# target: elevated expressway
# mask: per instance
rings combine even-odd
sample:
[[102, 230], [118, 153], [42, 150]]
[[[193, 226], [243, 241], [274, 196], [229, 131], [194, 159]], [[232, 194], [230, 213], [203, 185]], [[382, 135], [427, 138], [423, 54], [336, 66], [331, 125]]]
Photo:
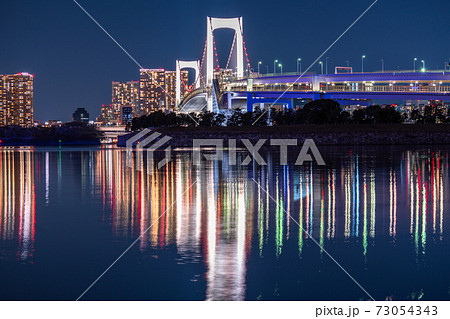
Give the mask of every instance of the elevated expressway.
[[[267, 76], [254, 76], [241, 79], [222, 84], [221, 91], [223, 95], [221, 108], [233, 108], [237, 105], [241, 107], [246, 105], [247, 110], [252, 110], [255, 103], [261, 105], [275, 103], [284, 105], [292, 109], [295, 99], [305, 99], [314, 100], [322, 98], [337, 100], [344, 103], [354, 103], [371, 101], [375, 99], [388, 100], [433, 100], [450, 101], [450, 72], [419, 72], [363, 73], [318, 75], [314, 74], [307, 74], [301, 77], [287, 74]], [[208, 97], [207, 89], [199, 90], [203, 97], [202, 101]], [[196, 107], [190, 107], [189, 111], [195, 111]], [[206, 102], [201, 102], [204, 110]]]
[[391, 100], [433, 100], [450, 101], [450, 72], [429, 72], [425, 73], [403, 72], [393, 73], [366, 73], [315, 75], [305, 75], [301, 77], [297, 75], [284, 75], [248, 78], [228, 83], [223, 93], [227, 95], [228, 105], [232, 105], [233, 98], [246, 98], [248, 111], [252, 109], [255, 103], [271, 103], [284, 104], [292, 108], [292, 100], [296, 98], [313, 100], [323, 98], [336, 100], [351, 101], [380, 99]]

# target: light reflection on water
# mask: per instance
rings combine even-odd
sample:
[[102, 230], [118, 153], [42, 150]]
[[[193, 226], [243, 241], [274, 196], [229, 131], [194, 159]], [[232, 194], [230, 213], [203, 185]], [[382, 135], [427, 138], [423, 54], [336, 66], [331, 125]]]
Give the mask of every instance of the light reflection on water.
[[[449, 194], [445, 190], [449, 188], [448, 152], [423, 150], [381, 154], [368, 151], [331, 151], [325, 168], [314, 166], [277, 165], [277, 154], [266, 154], [268, 166], [228, 166], [226, 162], [208, 162], [198, 167], [192, 165], [190, 153], [176, 153], [173, 160], [162, 170], [148, 175], [145, 167], [139, 171], [134, 157], [132, 167], [126, 167], [126, 151], [111, 148], [81, 150], [0, 149], [0, 260], [14, 259], [23, 263], [32, 263], [35, 250], [36, 221], [54, 201], [63, 201], [66, 188], [77, 189], [72, 196], [79, 196], [80, 205], [87, 205], [110, 230], [115, 242], [129, 242], [142, 235], [137, 245], [141, 253], [159, 256], [167, 249], [176, 251], [176, 264], [204, 264], [207, 273], [197, 273], [190, 281], [205, 281], [204, 300], [241, 300], [255, 297], [247, 295], [249, 286], [258, 284], [249, 281], [250, 261], [256, 259], [284, 263], [283, 257], [288, 256], [292, 263], [303, 262], [317, 263], [310, 258], [327, 259], [308, 237], [312, 236], [325, 248], [339, 246], [359, 255], [361, 262], [369, 267], [372, 260], [383, 256], [375, 249], [377, 243], [387, 242], [394, 247], [400, 238], [408, 236], [410, 244], [407, 249], [414, 252], [417, 264], [424, 264], [429, 245], [434, 245], [445, 238], [445, 210], [449, 203]], [[305, 247], [312, 247], [320, 253], [320, 258], [305, 254]], [[89, 206], [90, 201], [100, 202], [102, 209], [98, 211]], [[285, 291], [288, 300], [296, 298]], [[36, 211], [36, 201], [40, 204], [41, 210]], [[36, 198], [36, 190], [42, 195]]]
[[[1, 242], [10, 242], [15, 239], [17, 243], [16, 258], [21, 261], [32, 260], [33, 256], [35, 235], [35, 214], [36, 210], [35, 201], [35, 179], [34, 160], [32, 152], [26, 151], [15, 152], [13, 151], [0, 151], [0, 158], [1, 176], [0, 183], [0, 238]], [[5, 252], [0, 251], [0, 259], [7, 257]]]

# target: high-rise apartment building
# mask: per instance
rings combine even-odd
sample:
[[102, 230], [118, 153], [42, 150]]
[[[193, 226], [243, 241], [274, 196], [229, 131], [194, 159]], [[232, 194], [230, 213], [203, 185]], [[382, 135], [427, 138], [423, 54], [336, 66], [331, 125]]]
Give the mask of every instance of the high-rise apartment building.
[[108, 105], [104, 105], [104, 103], [101, 108], [101, 112], [99, 118], [98, 116], [97, 121], [102, 123], [105, 124], [113, 124], [115, 121], [114, 108], [113, 110], [112, 104]]
[[[176, 99], [175, 101], [176, 93], [176, 71], [165, 71], [165, 86], [166, 94], [165, 99], [166, 109], [171, 110], [175, 109], [176, 103]], [[181, 93], [181, 97], [182, 99], [187, 91], [188, 81], [188, 70], [181, 70], [181, 82], [180, 80], [181, 86], [180, 85]]]
[[135, 81], [128, 81], [126, 82], [112, 82], [112, 108], [114, 113], [113, 116], [113, 123], [120, 123], [121, 108], [124, 106], [132, 107], [133, 111], [133, 115], [137, 116], [140, 113], [139, 108], [139, 82]]
[[[175, 97], [176, 95], [176, 71], [167, 71], [163, 69], [140, 69], [140, 100], [141, 110], [143, 114], [147, 114], [153, 111], [162, 110], [173, 110], [176, 105]], [[188, 74], [187, 70], [182, 70], [181, 73], [182, 80], [181, 81], [181, 96], [183, 97], [187, 91], [186, 87], [188, 84]]]
[[166, 90], [165, 99], [165, 108], [169, 110], [173, 110], [175, 106], [176, 102], [175, 100], [176, 92], [176, 71], [165, 71], [165, 92]]
[[133, 116], [133, 111], [131, 106], [122, 106], [121, 109], [121, 113], [120, 117], [121, 123], [119, 123], [123, 125], [127, 125], [131, 124]]
[[12, 125], [29, 126], [33, 125], [33, 82], [34, 76], [27, 73], [19, 73], [12, 75], [0, 75], [0, 125]]
[[158, 110], [165, 109], [165, 69], [140, 69], [140, 105], [142, 114], [147, 114], [154, 111]]

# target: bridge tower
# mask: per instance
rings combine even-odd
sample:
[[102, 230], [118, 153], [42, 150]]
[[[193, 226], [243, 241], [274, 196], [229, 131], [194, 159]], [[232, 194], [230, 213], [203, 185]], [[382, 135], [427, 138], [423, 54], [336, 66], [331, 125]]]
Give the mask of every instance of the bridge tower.
[[179, 105], [181, 101], [181, 69], [189, 68], [194, 70], [195, 72], [195, 89], [198, 89], [200, 86], [200, 62], [198, 61], [183, 61], [177, 60], [176, 63], [176, 105]]
[[213, 34], [214, 30], [219, 29], [231, 29], [235, 31], [236, 43], [236, 56], [237, 78], [242, 78], [244, 73], [244, 55], [243, 34], [242, 17], [234, 18], [219, 18], [207, 17], [207, 32], [206, 55], [206, 73], [207, 85], [212, 85], [213, 76], [214, 68], [214, 45]]

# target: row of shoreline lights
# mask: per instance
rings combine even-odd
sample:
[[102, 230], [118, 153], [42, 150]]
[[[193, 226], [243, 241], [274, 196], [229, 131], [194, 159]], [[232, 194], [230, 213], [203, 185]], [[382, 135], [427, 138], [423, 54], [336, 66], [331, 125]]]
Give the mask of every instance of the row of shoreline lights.
[[[283, 72], [282, 65], [276, 58], [274, 61], [273, 75], [274, 74], [275, 76], [276, 72], [276, 67], [278, 62], [278, 66], [280, 69], [280, 74], [284, 73]], [[298, 58], [296, 62], [297, 71], [297, 75], [302, 73], [302, 69], [301, 58]], [[361, 60], [361, 73], [364, 73], [364, 59], [367, 57], [364, 55], [362, 55]], [[422, 65], [421, 72], [425, 72], [426, 70], [425, 65], [425, 61], [421, 60]], [[416, 62], [419, 59], [415, 58], [414, 59], [413, 64], [414, 74], [416, 71]], [[323, 65], [323, 63], [324, 62], [320, 61], [318, 62], [321, 67], [321, 74], [324, 74]], [[379, 59], [382, 64], [382, 73], [384, 73], [384, 59]], [[329, 57], [326, 57], [326, 72], [328, 75], [328, 61]], [[262, 61], [258, 61], [258, 74], [260, 74], [260, 66], [262, 63]], [[266, 72], [268, 75], [268, 67], [266, 64]], [[348, 67], [349, 65], [349, 61], [346, 61], [347, 65]]]

